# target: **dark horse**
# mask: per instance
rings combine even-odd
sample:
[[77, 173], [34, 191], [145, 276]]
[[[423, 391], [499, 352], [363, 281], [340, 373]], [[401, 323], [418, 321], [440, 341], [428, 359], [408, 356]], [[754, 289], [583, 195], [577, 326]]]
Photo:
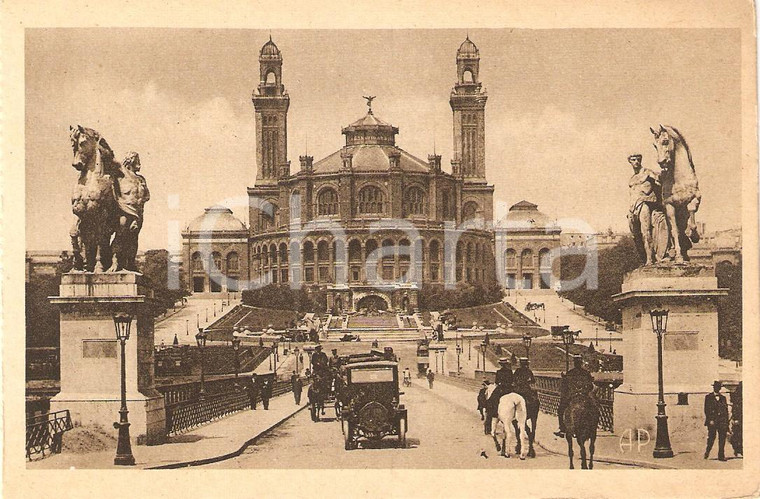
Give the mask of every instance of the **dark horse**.
[[327, 376], [315, 374], [307, 392], [307, 395], [309, 402], [312, 421], [316, 422], [320, 420], [320, 411], [324, 414], [324, 406], [325, 400], [329, 394], [330, 390], [330, 380]]
[[[573, 460], [573, 437], [575, 437], [579, 446], [582, 460], [581, 465], [581, 469], [593, 469], [593, 458], [598, 425], [600, 417], [600, 413], [597, 401], [592, 395], [578, 394], [572, 397], [567, 408], [563, 414], [563, 418], [566, 431], [566, 438], [568, 445], [568, 452], [570, 463], [570, 469], [574, 469]], [[587, 467], [587, 458], [585, 446], [585, 441], [589, 441], [589, 459]]]
[[[537, 391], [530, 388], [523, 390], [517, 390], [517, 393], [523, 397], [526, 403], [526, 423], [524, 429], [528, 436], [529, 449], [527, 456], [531, 458], [535, 457], [534, 443], [536, 432], [536, 428], [540, 405]], [[518, 435], [517, 439], [516, 453], [520, 453], [521, 440], [519, 437], [519, 430], [516, 421], [512, 421]], [[530, 422], [530, 429], [527, 423]]]

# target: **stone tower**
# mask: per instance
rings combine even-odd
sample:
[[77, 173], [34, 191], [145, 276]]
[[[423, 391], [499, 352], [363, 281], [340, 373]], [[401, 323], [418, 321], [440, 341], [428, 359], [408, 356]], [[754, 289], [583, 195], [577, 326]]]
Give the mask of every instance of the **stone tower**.
[[282, 82], [282, 55], [270, 36], [269, 40], [262, 46], [259, 57], [260, 69], [260, 81], [257, 88], [253, 93], [252, 100], [255, 109], [256, 151], [257, 164], [256, 185], [276, 185], [278, 178], [289, 175], [289, 166], [287, 158], [287, 114], [290, 100]]
[[453, 174], [471, 182], [486, 183], [485, 164], [485, 118], [484, 114], [487, 96], [479, 79], [479, 66], [480, 58], [478, 49], [468, 36], [458, 49], [456, 61], [457, 67], [457, 80], [450, 97], [450, 103], [453, 113], [453, 128], [454, 158], [452, 162]]

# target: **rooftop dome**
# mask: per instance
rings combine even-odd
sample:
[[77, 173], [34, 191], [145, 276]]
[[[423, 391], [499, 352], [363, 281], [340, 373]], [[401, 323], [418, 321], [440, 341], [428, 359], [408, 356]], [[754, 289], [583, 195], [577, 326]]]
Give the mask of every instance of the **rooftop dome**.
[[191, 221], [186, 230], [189, 232], [212, 232], [235, 231], [243, 231], [247, 230], [244, 224], [234, 216], [232, 210], [223, 206], [215, 205], [204, 210], [204, 214]]
[[468, 36], [460, 46], [457, 52], [457, 58], [475, 58], [479, 57], [479, 50], [471, 40], [470, 40]]
[[510, 207], [509, 211], [506, 216], [502, 218], [499, 224], [501, 227], [514, 230], [535, 230], [560, 229], [553, 220], [545, 214], [539, 211], [537, 205], [524, 200]]
[[277, 58], [281, 58], [281, 53], [277, 46], [276, 46], [272, 40], [271, 36], [270, 34], [270, 39], [262, 47], [260, 53], [260, 58], [270, 59]]
[[342, 132], [346, 137], [346, 145], [376, 144], [391, 145], [395, 145], [395, 136], [398, 132], [398, 128], [374, 116], [371, 108], [366, 115], [360, 119], [343, 128]]

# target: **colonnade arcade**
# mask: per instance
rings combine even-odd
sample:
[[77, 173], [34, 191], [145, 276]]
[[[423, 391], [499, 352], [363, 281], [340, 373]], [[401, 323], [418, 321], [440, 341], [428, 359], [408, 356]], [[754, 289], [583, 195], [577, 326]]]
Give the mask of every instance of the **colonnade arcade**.
[[251, 279], [261, 284], [289, 282], [311, 284], [356, 284], [402, 282], [410, 283], [479, 282], [489, 280], [494, 261], [490, 238], [479, 235], [462, 234], [453, 249], [453, 242], [444, 242], [443, 233], [438, 236], [411, 240], [405, 233], [380, 233], [368, 235], [349, 235], [344, 239], [326, 235], [309, 235], [303, 238], [273, 238], [257, 243], [252, 243], [251, 260]]

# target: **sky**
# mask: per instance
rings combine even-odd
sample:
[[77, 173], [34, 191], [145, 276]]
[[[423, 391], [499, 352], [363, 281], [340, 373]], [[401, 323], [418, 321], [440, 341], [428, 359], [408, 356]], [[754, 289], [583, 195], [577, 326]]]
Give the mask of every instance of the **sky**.
[[[307, 151], [317, 161], [343, 146], [342, 128], [367, 112], [362, 95], [377, 95], [372, 105], [376, 116], [400, 128], [397, 145], [423, 160], [435, 149], [449, 172], [452, 153], [452, 114], [448, 101], [456, 76], [456, 50], [467, 34], [480, 50], [480, 78], [488, 95], [486, 110], [486, 175], [494, 187], [495, 218], [503, 217], [511, 205], [524, 199], [539, 205], [539, 209], [567, 226], [581, 223], [594, 230], [627, 231], [629, 154], [642, 153], [644, 165], [656, 169], [650, 126], [670, 125], [679, 129], [690, 146], [703, 197], [697, 217], [710, 231], [740, 226], [741, 116], [739, 30], [677, 29], [439, 30], [273, 30], [271, 36], [283, 54], [283, 82], [291, 99], [288, 121], [288, 155], [295, 173], [299, 156]], [[140, 249], [168, 248], [182, 229], [208, 206], [225, 203], [247, 224], [246, 188], [254, 184], [256, 170], [254, 112], [250, 97], [259, 80], [258, 54], [271, 32], [262, 30], [150, 29], [27, 29], [26, 33], [26, 248], [39, 251], [69, 248], [69, 229], [74, 220], [69, 199], [78, 174], [70, 165], [69, 124], [98, 129], [120, 160], [129, 151], [138, 151], [151, 193], [140, 238]]]

